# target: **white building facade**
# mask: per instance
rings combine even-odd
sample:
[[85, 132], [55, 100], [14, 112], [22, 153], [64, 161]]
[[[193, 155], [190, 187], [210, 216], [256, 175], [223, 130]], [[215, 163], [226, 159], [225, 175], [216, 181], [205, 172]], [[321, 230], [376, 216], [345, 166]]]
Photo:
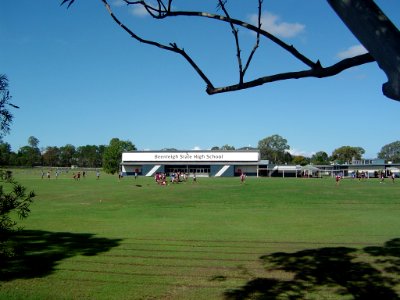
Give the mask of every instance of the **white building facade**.
[[259, 151], [249, 150], [209, 151], [138, 151], [126, 152], [122, 154], [121, 170], [124, 176], [130, 176], [135, 174], [143, 176], [153, 176], [157, 173], [175, 173], [179, 172], [188, 174], [190, 176], [196, 173], [196, 176], [213, 177], [227, 177], [238, 176], [242, 173], [251, 176], [258, 176], [258, 172], [260, 161], [260, 155]]

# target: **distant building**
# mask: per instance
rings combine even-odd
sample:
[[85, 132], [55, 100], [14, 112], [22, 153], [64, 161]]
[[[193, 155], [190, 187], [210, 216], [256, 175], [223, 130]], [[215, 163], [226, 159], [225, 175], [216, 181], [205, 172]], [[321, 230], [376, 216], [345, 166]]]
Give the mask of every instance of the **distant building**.
[[153, 176], [157, 173], [164, 173], [168, 174], [181, 172], [193, 176], [195, 173], [197, 177], [228, 177], [239, 176], [244, 172], [247, 176], [282, 177], [309, 177], [332, 176], [339, 174], [342, 176], [354, 176], [362, 173], [367, 177], [378, 177], [382, 172], [387, 176], [394, 173], [398, 176], [400, 175], [400, 164], [386, 163], [381, 159], [372, 159], [354, 160], [350, 163], [342, 164], [301, 166], [291, 165], [280, 165], [270, 164], [268, 160], [261, 160], [259, 150], [247, 147], [237, 150], [220, 150], [214, 151], [210, 150], [202, 151], [193, 150], [183, 151], [171, 149], [156, 151], [138, 151], [126, 152], [122, 154], [121, 170], [124, 176], [133, 176], [136, 174], [140, 176]]
[[356, 175], [364, 173], [366, 177], [378, 177], [382, 172], [386, 176], [390, 175], [393, 171], [398, 176], [400, 164], [392, 164], [392, 162], [388, 162], [386, 163], [384, 159], [364, 159], [360, 160], [352, 160], [352, 162], [348, 164], [344, 164], [342, 168], [347, 168], [348, 172], [347, 176]]
[[385, 159], [368, 159], [354, 160], [354, 159], [349, 163], [340, 164], [324, 165], [315, 165], [320, 169], [333, 174], [339, 174], [339, 173], [343, 176], [350, 176], [348, 177], [358, 176], [362, 173], [365, 177], [370, 178], [379, 177], [382, 172], [386, 177], [393, 173], [399, 177], [400, 173], [400, 163], [385, 162]]

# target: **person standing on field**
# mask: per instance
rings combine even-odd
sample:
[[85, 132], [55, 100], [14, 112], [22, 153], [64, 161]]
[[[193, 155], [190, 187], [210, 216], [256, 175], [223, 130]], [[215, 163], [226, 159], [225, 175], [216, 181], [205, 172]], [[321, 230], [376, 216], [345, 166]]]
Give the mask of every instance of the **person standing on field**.
[[339, 185], [340, 184], [341, 176], [340, 175], [336, 175], [335, 179], [336, 181], [336, 185]]
[[245, 177], [246, 177], [245, 173], [241, 173], [240, 178], [241, 183], [242, 185], [245, 181]]

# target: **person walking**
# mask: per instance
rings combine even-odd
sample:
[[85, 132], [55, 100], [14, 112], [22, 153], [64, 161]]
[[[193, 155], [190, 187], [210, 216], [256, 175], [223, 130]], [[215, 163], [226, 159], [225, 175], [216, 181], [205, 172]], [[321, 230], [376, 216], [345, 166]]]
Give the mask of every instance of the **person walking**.
[[246, 176], [245, 173], [241, 173], [240, 178], [241, 183], [242, 185], [245, 181]]

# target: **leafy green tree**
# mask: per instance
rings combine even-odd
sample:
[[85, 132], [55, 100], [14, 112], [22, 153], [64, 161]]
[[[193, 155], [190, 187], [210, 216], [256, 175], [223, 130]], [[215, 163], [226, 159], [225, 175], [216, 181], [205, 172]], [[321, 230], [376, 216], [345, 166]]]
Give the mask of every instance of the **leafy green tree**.
[[322, 165], [329, 164], [329, 157], [327, 153], [323, 151], [320, 151], [312, 155], [311, 159], [311, 163], [319, 165]]
[[29, 146], [24, 146], [20, 148], [17, 153], [17, 164], [20, 166], [30, 166], [30, 167], [34, 166], [34, 162], [32, 159], [34, 155], [32, 148]]
[[3, 166], [10, 165], [11, 148], [10, 144], [3, 142], [0, 141], [0, 166]]
[[18, 163], [18, 157], [17, 153], [16, 153], [12, 151], [11, 153], [10, 151], [9, 160], [9, 165], [12, 166], [16, 166], [20, 165]]
[[259, 149], [254, 147], [253, 147], [249, 145], [250, 146], [246, 146], [238, 148], [237, 150], [253, 151], [257, 151]]
[[213, 146], [211, 149], [211, 151], [216, 151], [220, 150], [219, 146]]
[[306, 165], [310, 163], [310, 158], [300, 155], [296, 155], [298, 156], [293, 156], [292, 163], [296, 165], [302, 165], [302, 166]]
[[104, 152], [106, 148], [106, 146], [104, 145], [99, 145], [97, 148], [97, 153], [95, 162], [95, 166], [93, 167], [102, 167], [103, 162], [103, 158]]
[[39, 139], [33, 136], [30, 136], [28, 139], [28, 145], [34, 149], [37, 150], [35, 149], [39, 150]]
[[41, 154], [39, 148], [35, 148], [27, 145], [22, 147], [18, 150], [17, 157], [18, 155], [18, 161], [19, 165], [24, 166], [28, 166], [32, 167], [36, 165], [41, 165]]
[[220, 149], [221, 150], [235, 150], [235, 147], [233, 146], [231, 146], [227, 144], [223, 145]]
[[103, 168], [106, 173], [114, 174], [119, 171], [122, 154], [124, 152], [136, 150], [136, 147], [129, 141], [123, 141], [116, 138], [112, 138], [108, 146], [105, 148], [103, 156]]
[[39, 140], [35, 137], [32, 136], [28, 138], [28, 145], [26, 146], [21, 147], [18, 151], [18, 161], [19, 165], [32, 167], [36, 165], [41, 165], [42, 163], [42, 159], [39, 147], [38, 148], [39, 142]]
[[13, 217], [16, 214], [20, 219], [24, 219], [29, 215], [30, 211], [29, 207], [35, 196], [34, 191], [27, 192], [25, 187], [16, 182], [12, 177], [11, 171], [0, 170], [0, 181], [3, 185], [0, 185], [0, 259], [5, 259], [5, 258], [13, 255], [14, 250], [13, 246], [7, 244], [7, 240], [14, 230], [17, 224]]
[[99, 147], [95, 145], [88, 145], [84, 146], [81, 146], [77, 148], [76, 153], [77, 164], [82, 167], [98, 167], [102, 165], [98, 165], [99, 159], [100, 154]]
[[[25, 187], [16, 182], [12, 177], [12, 172], [10, 171], [0, 170], [0, 253], [0, 261], [4, 260], [8, 257], [13, 255], [14, 249], [12, 246], [7, 244], [8, 238], [15, 228], [17, 223], [12, 219], [17, 215], [21, 218], [26, 218], [30, 212], [29, 207], [32, 200], [35, 195], [34, 192], [27, 192]], [[0, 137], [4, 134], [9, 132], [9, 127], [12, 117], [5, 105], [8, 105], [11, 98], [8, 91], [8, 82], [5, 75], [0, 75]], [[5, 150], [9, 152], [10, 148], [8, 144], [2, 144]]]
[[9, 92], [8, 87], [9, 85], [7, 76], [3, 74], [0, 74], [0, 141], [3, 136], [9, 132], [10, 128], [10, 124], [12, 123], [13, 117], [12, 113], [9, 111], [8, 107], [18, 108], [19, 107], [15, 105], [10, 102], [12, 98], [12, 97]]
[[397, 141], [393, 142], [383, 146], [378, 154], [378, 158], [383, 159], [390, 161], [396, 162], [400, 162], [400, 141]]
[[66, 167], [70, 167], [70, 166], [75, 164], [75, 156], [76, 150], [75, 146], [71, 145], [72, 144], [68, 144], [59, 148], [60, 152], [59, 156], [60, 162], [60, 166]]
[[[290, 149], [290, 147], [287, 143], [287, 140], [279, 135], [275, 134], [275, 135], [270, 136], [263, 139], [258, 142], [258, 148], [260, 152], [261, 159], [269, 160], [274, 163], [282, 163], [286, 161], [291, 155], [286, 151]], [[289, 156], [284, 154], [289, 154]]]
[[349, 163], [353, 160], [358, 160], [362, 159], [362, 155], [366, 152], [365, 151], [362, 147], [342, 146], [342, 147], [335, 149], [332, 154], [332, 159], [337, 161], [340, 163]]
[[54, 146], [55, 147], [49, 146], [48, 146], [42, 156], [44, 165], [49, 166], [60, 166], [60, 150], [58, 147]]

